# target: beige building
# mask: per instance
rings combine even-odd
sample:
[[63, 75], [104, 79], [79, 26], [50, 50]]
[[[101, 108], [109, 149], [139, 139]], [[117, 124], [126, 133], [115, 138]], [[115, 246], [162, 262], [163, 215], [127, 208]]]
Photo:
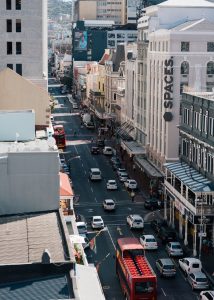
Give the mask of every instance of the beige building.
[[32, 83], [28, 80], [19, 75], [15, 72], [8, 68], [0, 72], [0, 110], [22, 110], [31, 109], [35, 111], [36, 125], [36, 129], [41, 129], [46, 127], [49, 125], [50, 111], [50, 99], [48, 93], [43, 89]]

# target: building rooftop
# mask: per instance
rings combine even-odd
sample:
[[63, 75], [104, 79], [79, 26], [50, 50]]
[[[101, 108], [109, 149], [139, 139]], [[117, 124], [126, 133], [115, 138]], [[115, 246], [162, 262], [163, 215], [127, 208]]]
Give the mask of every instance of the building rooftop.
[[205, 99], [212, 101], [214, 101], [214, 91], [212, 92], [202, 92], [186, 91], [184, 88], [184, 93], [189, 95], [194, 96]]
[[158, 5], [158, 6], [163, 7], [196, 7], [213, 7], [214, 9], [214, 3], [208, 2], [210, 1], [202, 0], [169, 0], [167, 1], [165, 1], [159, 4]]
[[199, 19], [201, 20], [196, 20], [184, 22], [184, 23], [177, 26], [173, 28], [172, 27], [172, 31], [183, 31], [187, 32], [189, 31], [206, 32], [214, 32], [214, 23], [210, 22], [205, 19]]
[[40, 213], [19, 215], [0, 217], [0, 264], [8, 265], [9, 264], [21, 264], [41, 262], [42, 255], [45, 249], [48, 249], [51, 256], [52, 262], [61, 262], [69, 260], [73, 260], [68, 253], [67, 254], [65, 239], [63, 235], [64, 229], [61, 224], [59, 212], [44, 213]]
[[35, 139], [34, 141], [24, 142], [0, 142], [0, 153], [5, 153], [26, 152], [54, 152], [58, 151], [57, 146], [55, 146], [55, 140], [51, 138], [47, 140], [45, 140]]

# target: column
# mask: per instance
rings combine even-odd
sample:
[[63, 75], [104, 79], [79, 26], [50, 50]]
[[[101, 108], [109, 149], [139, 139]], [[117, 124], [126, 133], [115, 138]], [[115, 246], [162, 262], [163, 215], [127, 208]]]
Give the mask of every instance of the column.
[[197, 247], [196, 243], [197, 235], [197, 225], [194, 225], [194, 229], [193, 244], [193, 256], [197, 256], [197, 252], [196, 247]]
[[174, 221], [175, 218], [174, 213], [175, 209], [175, 205], [173, 200], [172, 205], [172, 228], [175, 228], [175, 219]]
[[172, 200], [170, 197], [170, 206], [169, 211], [170, 209], [169, 222], [170, 227], [172, 224]]
[[164, 220], [167, 221], [167, 196], [166, 191], [165, 189], [164, 196]]
[[182, 224], [183, 218], [181, 212], [179, 212], [179, 236], [182, 240], [183, 238], [182, 227], [183, 225]]
[[187, 247], [188, 243], [188, 217], [189, 216], [185, 215], [185, 232], [184, 245], [186, 245]]

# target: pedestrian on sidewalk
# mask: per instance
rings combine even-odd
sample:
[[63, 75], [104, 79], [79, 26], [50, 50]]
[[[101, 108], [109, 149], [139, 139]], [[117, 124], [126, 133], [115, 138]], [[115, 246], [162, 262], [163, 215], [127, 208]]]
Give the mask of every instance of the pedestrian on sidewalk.
[[135, 194], [133, 190], [132, 190], [131, 194], [131, 198], [132, 204], [134, 202]]

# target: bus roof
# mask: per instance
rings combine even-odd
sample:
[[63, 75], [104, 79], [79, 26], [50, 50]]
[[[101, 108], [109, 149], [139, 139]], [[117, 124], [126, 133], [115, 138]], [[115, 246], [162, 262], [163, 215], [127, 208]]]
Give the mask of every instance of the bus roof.
[[143, 247], [142, 245], [137, 238], [128, 237], [126, 238], [122, 238], [118, 239], [118, 244], [121, 250], [124, 251], [124, 250], [128, 250], [133, 249], [131, 250], [138, 249], [142, 249], [143, 251]]

